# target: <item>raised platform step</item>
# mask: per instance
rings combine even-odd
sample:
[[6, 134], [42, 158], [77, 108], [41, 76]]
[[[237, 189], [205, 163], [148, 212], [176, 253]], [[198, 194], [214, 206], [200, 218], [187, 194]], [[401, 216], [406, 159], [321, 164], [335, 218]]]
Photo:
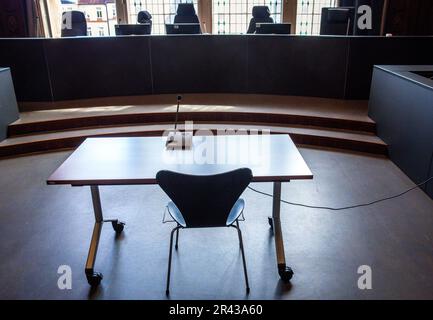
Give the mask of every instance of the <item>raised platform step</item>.
[[[330, 147], [379, 154], [387, 154], [387, 146], [375, 134], [375, 123], [368, 116], [368, 102], [304, 97], [226, 94], [189, 94], [183, 96], [179, 119], [179, 123], [189, 120], [194, 122], [195, 129], [209, 129], [214, 131], [229, 128], [261, 129], [268, 128], [273, 133], [283, 133], [290, 134], [295, 143], [309, 145]], [[0, 143], [0, 157], [77, 147], [86, 137], [107, 136], [161, 136], [164, 130], [172, 128], [176, 110], [176, 95], [154, 95], [149, 96], [119, 97], [49, 103], [26, 103], [21, 105], [20, 119], [8, 127], [9, 138]]]
[[[187, 120], [209, 123], [234, 123], [265, 124], [279, 126], [288, 126], [301, 125], [375, 133], [375, 123], [367, 115], [368, 106], [366, 101], [351, 101], [331, 99], [257, 95], [204, 94], [184, 95], [179, 116], [179, 122]], [[9, 126], [8, 131], [9, 137], [21, 135], [63, 130], [68, 130], [117, 125], [135, 125], [173, 123], [176, 108], [174, 95], [159, 95], [155, 96], [109, 98], [75, 101], [52, 104], [29, 104], [20, 107], [28, 110], [44, 108], [46, 109], [23, 112], [20, 115], [21, 119]]]
[[[173, 128], [172, 124], [157, 125], [110, 127], [56, 132], [23, 136], [18, 136], [7, 139], [0, 143], [0, 157], [21, 155], [36, 152], [51, 151], [69, 148], [76, 148], [86, 137], [111, 136], [162, 136], [164, 131]], [[293, 126], [285, 127], [261, 125], [227, 124], [194, 124], [194, 130], [210, 130], [215, 133], [218, 130], [230, 129], [261, 130], [267, 128], [273, 133], [282, 133], [289, 134], [295, 143], [299, 144], [330, 147], [385, 155], [387, 154], [387, 145], [375, 135], [367, 133], [360, 133], [312, 127], [299, 127]], [[179, 128], [183, 128], [182, 124]]]

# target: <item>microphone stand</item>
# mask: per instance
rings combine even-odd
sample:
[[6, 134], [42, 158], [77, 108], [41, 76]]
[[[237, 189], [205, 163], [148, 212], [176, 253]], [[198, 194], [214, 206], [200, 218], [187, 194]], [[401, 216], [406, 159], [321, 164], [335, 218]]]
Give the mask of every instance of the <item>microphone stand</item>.
[[177, 107], [175, 119], [175, 123], [174, 130], [176, 134], [177, 130], [178, 117], [180, 102], [182, 98], [182, 96], [178, 95], [177, 98]]
[[190, 132], [178, 132], [177, 129], [178, 120], [178, 116], [180, 105], [180, 101], [182, 100], [182, 96], [178, 94], [177, 99], [177, 106], [175, 118], [174, 132], [170, 132], [168, 135], [166, 142], [166, 148], [171, 150], [178, 149], [190, 149], [192, 145], [192, 133]]

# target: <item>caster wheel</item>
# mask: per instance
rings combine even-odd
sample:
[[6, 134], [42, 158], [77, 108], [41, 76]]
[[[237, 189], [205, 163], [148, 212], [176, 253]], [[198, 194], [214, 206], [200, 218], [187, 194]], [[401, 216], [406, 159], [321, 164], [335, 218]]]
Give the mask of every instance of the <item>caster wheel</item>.
[[293, 270], [289, 267], [285, 266], [283, 268], [279, 269], [279, 273], [280, 277], [283, 281], [283, 282], [287, 282], [286, 283], [290, 281], [294, 274]]
[[90, 286], [94, 287], [98, 286], [103, 278], [103, 276], [101, 273], [97, 272], [94, 272], [86, 274], [87, 280]]
[[273, 231], [273, 218], [272, 217], [268, 217], [268, 222], [270, 226], [270, 227]]
[[117, 221], [119, 220], [115, 220], [111, 222], [112, 224], [112, 226], [114, 230], [117, 234], [119, 234], [123, 231], [125, 223], [123, 222]]

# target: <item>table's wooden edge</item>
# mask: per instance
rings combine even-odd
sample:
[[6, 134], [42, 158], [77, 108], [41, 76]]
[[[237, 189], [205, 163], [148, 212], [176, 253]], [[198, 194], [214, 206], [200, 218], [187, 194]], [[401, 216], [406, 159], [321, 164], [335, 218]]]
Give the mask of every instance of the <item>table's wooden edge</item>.
[[64, 185], [79, 186], [83, 186], [112, 185], [142, 185], [157, 184], [156, 179], [133, 179], [129, 180], [122, 179], [124, 180], [47, 180], [47, 185]]
[[[133, 179], [111, 180], [107, 179], [107, 180], [53, 180], [49, 179], [46, 181], [48, 185], [62, 185], [81, 186], [104, 185], [144, 185], [157, 184], [156, 178], [151, 179]], [[310, 180], [314, 178], [312, 174], [310, 175], [291, 176], [269, 177], [253, 177], [252, 182], [289, 182], [292, 180]]]
[[253, 177], [252, 182], [289, 182], [293, 180], [311, 180], [315, 177], [312, 174], [310, 175], [288, 176], [272, 177]]

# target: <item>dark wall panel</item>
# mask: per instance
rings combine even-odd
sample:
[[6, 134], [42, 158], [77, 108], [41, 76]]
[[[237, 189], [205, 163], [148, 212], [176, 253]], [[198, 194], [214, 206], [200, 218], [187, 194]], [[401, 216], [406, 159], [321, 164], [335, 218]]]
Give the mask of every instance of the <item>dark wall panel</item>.
[[424, 65], [433, 64], [433, 37], [392, 37], [388, 38], [382, 37], [352, 37], [350, 41], [350, 52], [349, 65], [347, 79], [346, 98], [351, 99], [368, 99], [369, 95], [373, 70], [373, 65]]
[[276, 36], [253, 36], [248, 38], [248, 92], [253, 93], [259, 93], [312, 96], [335, 98], [343, 98], [344, 91], [348, 38], [340, 37], [298, 37]]
[[433, 90], [385, 71], [375, 68], [369, 106], [369, 115], [377, 124], [377, 135], [388, 144], [389, 156], [416, 184], [426, 180], [430, 174], [433, 149]]
[[10, 67], [16, 94], [18, 101], [51, 101], [52, 98], [51, 93], [50, 84], [47, 67], [44, 54], [44, 39], [2, 39], [0, 42], [0, 67]]
[[7, 137], [7, 129], [9, 124], [15, 121], [19, 118], [19, 115], [16, 98], [12, 81], [11, 75], [9, 69], [4, 69], [0, 68], [0, 142]]
[[60, 100], [79, 99], [97, 97], [118, 96], [148, 94], [152, 93], [149, 41], [149, 37], [102, 37], [95, 38], [47, 39], [45, 44], [53, 91], [54, 100]]
[[433, 35], [433, 1], [429, 0], [393, 0], [388, 2], [388, 6], [385, 30], [386, 33], [391, 33], [395, 35], [407, 35], [411, 36], [420, 35]]
[[26, 9], [26, 0], [0, 0], [0, 37], [24, 37], [28, 36], [27, 28]]
[[247, 37], [234, 35], [228, 36], [189, 35], [191, 36], [167, 36], [151, 37], [152, 64], [154, 87], [154, 93], [211, 93], [241, 93], [246, 92], [247, 86]]
[[[429, 196], [433, 199], [433, 181], [431, 181], [427, 184], [426, 188], [426, 191]], [[432, 158], [431, 168], [429, 176], [432, 177], [433, 175], [433, 160]]]

